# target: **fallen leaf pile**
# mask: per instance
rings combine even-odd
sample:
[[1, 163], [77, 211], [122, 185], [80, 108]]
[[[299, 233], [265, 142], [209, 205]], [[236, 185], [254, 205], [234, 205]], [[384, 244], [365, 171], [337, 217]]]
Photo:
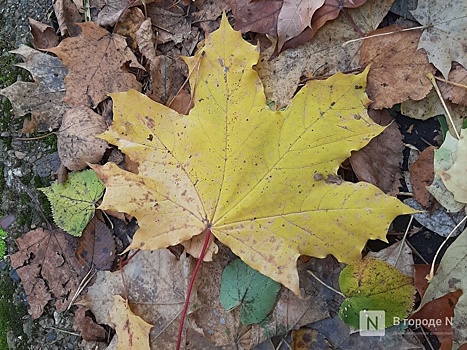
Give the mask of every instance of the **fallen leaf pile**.
[[[13, 52], [25, 60], [18, 65], [31, 73], [33, 82], [19, 82], [0, 90], [11, 101], [15, 115], [26, 118], [22, 133], [51, 131], [56, 135], [58, 152], [64, 171], [50, 187], [40, 189], [50, 201], [54, 222], [53, 227], [33, 229], [17, 240], [18, 250], [10, 259], [24, 285], [32, 318], [38, 319], [50, 303], [59, 313], [71, 308], [75, 314], [74, 325], [83, 337], [83, 346], [104, 349], [174, 349], [180, 338], [183, 349], [252, 348], [261, 343], [276, 347], [269, 338], [291, 332], [295, 349], [322, 347], [376, 348], [409, 346], [408, 332], [387, 328], [384, 341], [354, 336], [362, 310], [385, 310], [386, 327], [392, 326], [394, 318], [420, 320], [453, 316], [453, 324], [429, 328], [444, 349], [461, 347], [466, 341], [464, 286], [467, 268], [463, 251], [467, 234], [463, 229], [467, 200], [466, 160], [467, 30], [462, 24], [467, 16], [465, 1], [420, 0], [414, 9], [399, 16], [418, 20], [392, 20], [388, 13], [401, 5], [393, 0], [312, 0], [146, 1], [115, 0], [87, 6], [59, 0], [53, 2], [59, 31], [31, 19], [34, 49], [23, 46]], [[411, 213], [417, 222], [440, 236], [459, 237], [447, 250], [429, 287], [421, 282], [421, 268], [417, 267], [414, 282], [412, 247], [401, 241], [374, 253], [369, 240], [384, 241], [395, 217]], [[424, 140], [415, 123], [439, 116], [436, 140]], [[411, 144], [410, 135], [420, 136], [426, 144]], [[413, 312], [416, 286], [421, 300]], [[410, 121], [400, 122], [399, 111]], [[414, 337], [411, 345], [422, 346]]]

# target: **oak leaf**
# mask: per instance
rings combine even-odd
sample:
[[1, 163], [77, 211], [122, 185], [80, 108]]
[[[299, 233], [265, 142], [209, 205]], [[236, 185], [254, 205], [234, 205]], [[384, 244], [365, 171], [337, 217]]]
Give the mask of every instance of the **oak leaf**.
[[105, 99], [108, 93], [133, 89], [140, 89], [141, 85], [133, 74], [125, 70], [125, 64], [138, 68], [143, 69], [134, 55], [127, 46], [125, 38], [119, 35], [110, 33], [93, 22], [88, 22], [79, 24], [81, 31], [79, 36], [64, 39], [59, 46], [47, 50], [56, 54], [69, 70], [65, 82], [67, 90], [65, 100], [70, 106], [83, 105], [94, 108]]
[[258, 60], [257, 48], [243, 41], [240, 33], [233, 31], [224, 16], [220, 29], [207, 37], [204, 49], [186, 61], [191, 71], [197, 70], [190, 78], [195, 104], [188, 116], [183, 116], [135, 91], [111, 95], [114, 103], [114, 124], [100, 137], [117, 146], [133, 160], [139, 162], [138, 175], [122, 170], [112, 163], [93, 167], [108, 188], [100, 208], [126, 212], [136, 217], [140, 226], [129, 249], [157, 249], [183, 242], [208, 229], [250, 266], [299, 294], [299, 284], [296, 262], [299, 255], [322, 257], [331, 254], [344, 263], [361, 258], [361, 251], [368, 239], [385, 239], [386, 230], [395, 216], [414, 211], [370, 184], [339, 182], [336, 172], [341, 162], [350, 156], [350, 151], [361, 148], [384, 129], [369, 118], [365, 108], [370, 102], [364, 91], [367, 71], [358, 75], [346, 75], [339, 73], [325, 81], [311, 81], [299, 92], [286, 110], [274, 112], [267, 107], [261, 82], [252, 67]]

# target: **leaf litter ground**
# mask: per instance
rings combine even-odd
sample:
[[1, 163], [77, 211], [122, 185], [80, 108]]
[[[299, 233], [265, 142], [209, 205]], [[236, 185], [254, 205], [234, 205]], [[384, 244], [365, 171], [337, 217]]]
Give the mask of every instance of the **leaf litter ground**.
[[[203, 62], [203, 58], [197, 58], [199, 59], [193, 61], [192, 64], [192, 70], [194, 66], [196, 68], [193, 71], [199, 72], [196, 74], [193, 73], [191, 76], [192, 84], [192, 86], [196, 86], [196, 83], [199, 83], [200, 76], [202, 76], [202, 71], [200, 67], [200, 63], [197, 62]], [[339, 182], [338, 178], [332, 178], [330, 182], [335, 181], [335, 182]], [[193, 94], [194, 92], [195, 96], [195, 103], [196, 101], [196, 92], [197, 88], [194, 88]], [[342, 184], [338, 185], [335, 183], [331, 184], [334, 186], [342, 186]], [[323, 178], [325, 174], [319, 173]], [[223, 68], [228, 67], [225, 63]], [[339, 165], [338, 163], [336, 167], [336, 170]], [[316, 178], [320, 178], [319, 174]], [[266, 206], [270, 205], [266, 202]], [[321, 181], [322, 180], [318, 180], [314, 179], [317, 181]], [[208, 216], [204, 216], [208, 218], [210, 217]], [[211, 220], [211, 224], [213, 221], [215, 220]], [[203, 218], [202, 214], [200, 217]], [[193, 84], [194, 81], [195, 84]], [[205, 211], [204, 214], [206, 214]], [[214, 216], [211, 217], [214, 218]], [[155, 135], [154, 133], [153, 136]], [[135, 169], [137, 168], [132, 168]]]

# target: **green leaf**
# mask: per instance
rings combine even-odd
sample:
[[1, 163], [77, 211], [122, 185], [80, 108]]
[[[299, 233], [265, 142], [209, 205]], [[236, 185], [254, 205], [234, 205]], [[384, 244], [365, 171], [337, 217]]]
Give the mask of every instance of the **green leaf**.
[[105, 188], [104, 184], [100, 181], [93, 169], [69, 174], [67, 181], [61, 184], [55, 182], [49, 187], [39, 189], [45, 193], [51, 204], [55, 223], [61, 228], [73, 236], [80, 236], [88, 223], [94, 215], [96, 202], [100, 199]]
[[348, 266], [342, 270], [339, 278], [339, 282], [342, 293], [347, 297], [340, 307], [339, 314], [342, 320], [355, 329], [359, 329], [359, 317], [360, 311], [366, 310], [377, 311], [385, 311], [385, 324], [387, 328], [393, 325], [394, 317], [402, 319], [407, 317], [413, 306], [415, 289], [412, 284], [412, 279], [384, 261], [372, 258], [368, 258]]
[[220, 294], [220, 303], [228, 312], [241, 304], [240, 320], [243, 325], [248, 325], [262, 322], [267, 316], [273, 308], [281, 285], [246, 265], [242, 260], [238, 259], [229, 264], [224, 270], [222, 276]]

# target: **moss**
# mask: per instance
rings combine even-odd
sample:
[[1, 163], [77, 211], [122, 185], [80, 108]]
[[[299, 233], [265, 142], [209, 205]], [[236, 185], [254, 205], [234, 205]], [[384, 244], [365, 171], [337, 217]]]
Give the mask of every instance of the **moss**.
[[27, 314], [27, 310], [24, 305], [16, 306], [13, 301], [13, 297], [15, 290], [15, 288], [11, 280], [6, 272], [2, 272], [2, 276], [0, 276], [0, 349], [8, 349], [7, 340], [7, 333], [11, 331], [14, 335], [16, 337], [23, 335], [22, 315], [23, 316]]
[[58, 150], [57, 145], [57, 137], [54, 135], [49, 135], [48, 137], [44, 138], [43, 142], [48, 146], [49, 146], [49, 153], [53, 153], [57, 151]]
[[30, 227], [32, 222], [32, 210], [29, 204], [30, 204], [30, 199], [28, 195], [24, 193], [23, 193], [20, 198], [23, 210], [19, 211], [18, 215], [17, 222], [20, 227], [26, 226]]

